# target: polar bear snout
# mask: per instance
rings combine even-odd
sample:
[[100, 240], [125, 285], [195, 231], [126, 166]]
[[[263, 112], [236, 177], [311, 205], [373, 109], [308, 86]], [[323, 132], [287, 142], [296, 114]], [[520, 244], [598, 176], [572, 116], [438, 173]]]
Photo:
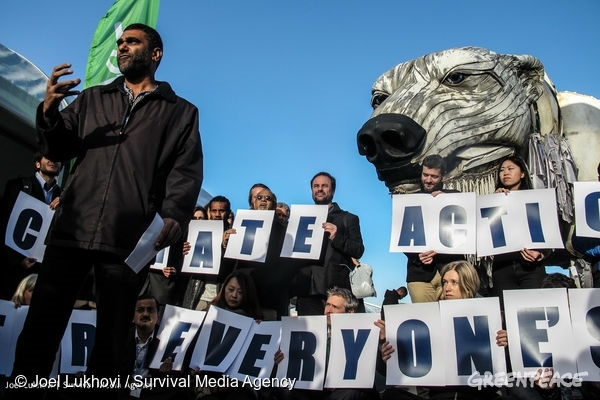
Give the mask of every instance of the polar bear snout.
[[[409, 117], [399, 114], [380, 114], [368, 120], [359, 131], [357, 135], [357, 141], [359, 153], [365, 156], [367, 160], [375, 165], [381, 178], [384, 171], [408, 169], [412, 174], [411, 158], [422, 150], [426, 137], [426, 130]], [[407, 177], [410, 179], [414, 176]]]

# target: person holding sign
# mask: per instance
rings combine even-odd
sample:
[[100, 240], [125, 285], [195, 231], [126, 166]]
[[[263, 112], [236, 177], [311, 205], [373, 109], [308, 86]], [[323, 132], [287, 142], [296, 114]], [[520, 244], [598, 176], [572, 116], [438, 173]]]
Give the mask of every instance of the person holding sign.
[[[526, 387], [515, 385], [503, 389], [510, 398], [521, 399], [548, 400], [565, 398], [566, 399], [576, 398], [581, 399], [597, 399], [600, 394], [596, 382], [583, 382], [580, 388], [564, 388], [551, 381], [555, 372], [553, 368], [547, 367], [545, 368], [540, 368], [534, 376], [534, 384]], [[541, 284], [541, 288], [557, 288], [576, 289], [577, 287], [573, 279], [561, 273], [553, 273], [546, 276]], [[501, 347], [508, 348], [508, 335], [506, 330], [503, 329], [497, 332], [496, 339], [496, 344]], [[569, 397], [572, 390], [579, 397]], [[563, 389], [566, 390], [562, 398], [561, 395]]]
[[[38, 200], [48, 204], [51, 209], [55, 209], [58, 204], [61, 191], [56, 179], [62, 169], [62, 163], [48, 158], [43, 153], [38, 151], [34, 156], [34, 174], [26, 177], [20, 177], [9, 180], [6, 184], [0, 204], [0, 223], [2, 227], [2, 233], [6, 234], [9, 218], [20, 192], [28, 194]], [[39, 272], [40, 262], [34, 258], [26, 257], [7, 246], [3, 246], [4, 269], [2, 282], [0, 286], [0, 299], [9, 299], [20, 281], [28, 275]]]
[[[441, 288], [441, 283], [439, 271], [446, 263], [456, 260], [458, 256], [439, 254], [433, 250], [417, 253], [407, 253], [407, 278], [406, 278], [409, 294], [413, 303], [424, 302], [431, 302], [437, 300], [437, 293]], [[420, 189], [419, 193], [428, 193], [434, 196], [444, 193], [455, 193], [458, 191], [443, 188], [443, 179], [446, 173], [446, 163], [443, 157], [436, 154], [425, 156], [422, 165], [422, 169], [420, 181]]]
[[[220, 285], [227, 276], [234, 268], [234, 262], [223, 258], [224, 252], [230, 235], [233, 231], [230, 224], [227, 219], [231, 212], [231, 205], [230, 200], [226, 197], [221, 195], [217, 195], [210, 200], [205, 207], [208, 220], [218, 220], [223, 221], [224, 234], [221, 246], [221, 267], [218, 275], [200, 274], [195, 274], [189, 278], [182, 302], [183, 307], [199, 310], [205, 310], [209, 304], [217, 295]], [[192, 248], [191, 244], [186, 241], [183, 246], [183, 255], [186, 255]]]
[[[213, 306], [260, 321], [263, 317], [254, 282], [248, 274], [236, 270], [227, 276], [219, 292], [209, 306]], [[204, 388], [200, 387], [195, 388], [196, 393], [206, 394], [207, 390], [210, 394], [205, 398], [214, 400], [219, 399], [228, 399], [251, 400], [256, 399], [256, 393], [247, 386], [239, 385], [239, 387]], [[205, 374], [215, 379], [222, 377], [222, 374], [210, 371], [202, 371], [198, 368], [191, 370], [192, 375], [201, 374]], [[202, 395], [198, 395], [197, 398], [206, 397]], [[196, 346], [194, 341], [192, 346]]]
[[[92, 87], [79, 92], [74, 89], [81, 79], [59, 80], [73, 73], [68, 63], [56, 66], [48, 81], [44, 100], [37, 109], [36, 123], [43, 149], [51, 159], [63, 160], [76, 159], [66, 183], [46, 241], [46, 252], [27, 317], [17, 343], [13, 374], [26, 376], [29, 381], [49, 376], [59, 344], [68, 322], [78, 290], [90, 270], [94, 270], [97, 304], [97, 321], [94, 346], [91, 353], [86, 374], [101, 378], [125, 377], [130, 373], [127, 346], [127, 336], [134, 312], [138, 291], [146, 276], [148, 265], [137, 273], [124, 262], [158, 213], [163, 222], [153, 247], [158, 250], [177, 242], [190, 218], [202, 184], [202, 152], [197, 107], [177, 96], [168, 83], [156, 81], [155, 74], [163, 55], [163, 42], [157, 31], [143, 23], [126, 26], [116, 42], [115, 52], [122, 75], [106, 85]], [[77, 98], [60, 112], [59, 106], [63, 98], [78, 94]]]
[[[309, 293], [297, 293], [296, 309], [299, 315], [320, 315], [323, 311], [327, 290], [335, 286], [350, 289], [349, 271], [348, 267], [353, 265], [351, 258], [360, 259], [364, 252], [364, 247], [360, 229], [359, 218], [355, 215], [341, 209], [337, 203], [333, 202], [336, 186], [336, 180], [332, 175], [326, 172], [319, 172], [311, 180], [312, 197], [315, 204], [328, 206], [327, 220], [322, 226], [325, 232], [322, 250], [318, 262], [302, 267], [294, 279], [304, 288], [309, 287]], [[362, 302], [359, 311], [364, 313], [364, 306]], [[310, 282], [304, 285], [300, 282]]]
[[160, 318], [159, 310], [160, 305], [156, 298], [148, 294], [138, 295], [133, 320], [133, 325], [129, 334], [128, 349], [131, 353], [130, 358], [135, 360], [132, 368], [131, 381], [136, 383], [129, 392], [130, 398], [153, 399], [175, 399], [188, 398], [189, 388], [171, 387], [158, 385], [147, 388], [140, 384], [147, 378], [160, 378], [165, 379], [171, 376], [177, 377], [181, 376], [181, 372], [172, 370], [173, 358], [167, 357], [157, 370], [150, 367], [152, 361], [159, 347], [160, 341], [157, 334]]
[[227, 276], [218, 294], [209, 306], [213, 305], [226, 310], [258, 320], [262, 320], [262, 314], [255, 284], [251, 277], [239, 271], [235, 271]]
[[[529, 289], [540, 288], [546, 274], [544, 266], [542, 262], [549, 253], [549, 251], [536, 250], [523, 248], [519, 253], [513, 252], [494, 256], [492, 266], [492, 273], [493, 283], [492, 294], [501, 297], [504, 290], [517, 289]], [[504, 193], [508, 196], [511, 191], [533, 189], [527, 166], [524, 160], [516, 154], [505, 159], [500, 165], [497, 176], [497, 181], [495, 193]]]
[[[467, 261], [462, 260], [449, 263], [442, 267], [440, 274], [442, 285], [437, 294], [437, 300], [446, 300], [465, 299], [481, 297], [478, 293], [480, 284], [479, 274], [472, 264]], [[429, 396], [424, 398], [435, 399], [466, 399], [479, 400], [496, 399], [500, 398], [494, 387], [488, 387], [480, 390], [476, 387], [462, 386], [449, 386], [445, 387], [429, 387], [425, 389], [419, 387], [418, 391], [420, 395], [424, 392], [428, 392]], [[385, 321], [379, 320], [375, 323], [380, 329], [380, 342], [383, 342], [380, 347], [381, 357], [382, 361], [387, 361], [395, 350], [390, 342], [385, 340]], [[391, 387], [386, 390], [382, 398], [386, 399], [407, 398], [405, 390], [401, 388]], [[381, 369], [381, 373], [385, 373], [385, 369]]]
[[[242, 271], [249, 274], [255, 282], [259, 298], [266, 320], [280, 320], [282, 316], [287, 316], [289, 312], [289, 281], [298, 261], [280, 257], [281, 250], [285, 236], [286, 225], [274, 217], [271, 227], [268, 246], [264, 262], [241, 260], [236, 260], [236, 270]], [[276, 210], [277, 196], [267, 187], [259, 187], [255, 184], [251, 189], [249, 197], [251, 210]]]
[[[371, 400], [378, 399], [378, 393], [373, 389], [355, 389], [351, 388], [327, 389], [320, 391], [301, 389], [294, 389], [288, 393], [282, 390], [276, 392], [281, 394], [282, 398], [293, 400]], [[343, 288], [333, 287], [327, 290], [327, 296], [324, 309], [322, 312], [327, 318], [327, 355], [326, 366], [329, 362], [331, 338], [331, 314], [356, 313], [359, 306], [359, 301], [349, 289]], [[280, 350], [275, 353], [274, 360], [276, 365], [280, 363], [285, 357], [284, 353]]]
[[[600, 238], [579, 236], [576, 233], [577, 229], [576, 228], [571, 237], [571, 244], [574, 251], [582, 258], [591, 265], [591, 271], [592, 279], [591, 286], [598, 289], [600, 286]], [[600, 162], [597, 167], [598, 181], [600, 181]], [[588, 286], [582, 285], [583, 288]]]

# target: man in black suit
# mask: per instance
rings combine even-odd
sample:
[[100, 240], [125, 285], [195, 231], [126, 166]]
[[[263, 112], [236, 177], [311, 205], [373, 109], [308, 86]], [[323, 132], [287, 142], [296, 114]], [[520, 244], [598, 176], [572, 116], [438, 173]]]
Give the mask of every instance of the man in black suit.
[[[300, 316], [309, 315], [321, 315], [327, 296], [327, 290], [333, 287], [350, 289], [349, 268], [354, 265], [351, 258], [360, 259], [364, 252], [364, 248], [358, 216], [341, 209], [337, 203], [333, 201], [336, 187], [336, 180], [332, 175], [326, 172], [319, 172], [311, 180], [312, 197], [315, 204], [328, 206], [327, 221], [321, 225], [325, 233], [323, 245], [319, 260], [305, 267], [301, 268], [296, 277], [298, 287], [305, 292], [297, 293], [296, 310]], [[356, 312], [364, 312], [364, 302], [360, 302]]]
[[[58, 204], [61, 191], [56, 179], [60, 172], [63, 163], [51, 160], [40, 152], [36, 152], [34, 156], [34, 163], [35, 173], [26, 177], [18, 177], [8, 181], [0, 204], [1, 210], [1, 229], [5, 236], [9, 218], [15, 203], [20, 192], [24, 192], [47, 204], [54, 210]], [[34, 258], [26, 257], [3, 245], [5, 265], [3, 284], [0, 290], [0, 299], [10, 299], [21, 279], [32, 273], [37, 273], [40, 263]]]

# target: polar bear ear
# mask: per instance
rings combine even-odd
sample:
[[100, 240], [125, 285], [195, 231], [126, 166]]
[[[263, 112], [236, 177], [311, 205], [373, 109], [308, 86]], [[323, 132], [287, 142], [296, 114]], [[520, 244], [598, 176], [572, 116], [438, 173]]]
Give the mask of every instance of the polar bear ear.
[[561, 117], [559, 105], [557, 97], [557, 92], [554, 85], [547, 75], [544, 73], [544, 81], [543, 94], [536, 102], [537, 116], [539, 132], [542, 136], [549, 134], [554, 134], [558, 135], [562, 134]]
[[549, 133], [560, 134], [561, 130], [560, 123], [560, 111], [557, 98], [556, 90], [554, 85], [545, 72], [542, 62], [534, 56], [528, 55], [513, 55], [517, 61], [519, 70], [521, 74], [528, 77], [523, 80], [525, 88], [531, 97], [535, 121], [537, 125], [534, 130], [539, 132], [542, 136]]

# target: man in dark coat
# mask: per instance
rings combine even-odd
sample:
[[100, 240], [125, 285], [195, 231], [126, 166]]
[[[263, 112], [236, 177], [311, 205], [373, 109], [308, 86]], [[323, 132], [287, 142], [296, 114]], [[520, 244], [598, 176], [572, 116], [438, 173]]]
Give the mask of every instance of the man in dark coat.
[[[159, 33], [144, 24], [134, 24], [125, 28], [117, 43], [117, 59], [122, 76], [107, 85], [86, 88], [65, 110], [59, 111], [59, 104], [65, 97], [78, 93], [72, 89], [80, 83], [80, 79], [58, 81], [72, 72], [68, 63], [55, 67], [48, 81], [45, 99], [37, 111], [38, 132], [48, 156], [60, 159], [76, 159], [65, 186], [48, 235], [43, 267], [40, 272], [27, 317], [17, 343], [13, 373], [31, 379], [48, 376], [80, 286], [90, 270], [94, 271], [97, 311], [95, 343], [90, 356], [87, 373], [96, 377], [124, 377], [132, 371], [125, 361], [128, 333], [140, 287], [145, 279], [148, 267], [136, 272], [126, 264], [125, 260], [157, 214], [165, 221], [153, 247], [158, 250], [175, 243], [189, 222], [202, 183], [202, 153], [197, 108], [175, 94], [168, 83], [155, 81], [155, 73], [163, 54], [163, 45]], [[102, 394], [105, 398], [117, 398], [116, 392], [113, 396]]]
[[[349, 272], [353, 265], [351, 258], [359, 259], [364, 252], [364, 246], [360, 229], [359, 218], [355, 215], [341, 209], [333, 200], [336, 187], [336, 180], [332, 175], [326, 172], [319, 172], [311, 180], [312, 197], [315, 204], [329, 205], [327, 220], [322, 226], [325, 232], [323, 245], [320, 257], [317, 263], [303, 268], [298, 272], [297, 282], [310, 282], [307, 293], [301, 293], [297, 295], [296, 309], [299, 315], [321, 315], [325, 304], [327, 289], [335, 287], [350, 289]], [[364, 310], [359, 307], [359, 312]]]

